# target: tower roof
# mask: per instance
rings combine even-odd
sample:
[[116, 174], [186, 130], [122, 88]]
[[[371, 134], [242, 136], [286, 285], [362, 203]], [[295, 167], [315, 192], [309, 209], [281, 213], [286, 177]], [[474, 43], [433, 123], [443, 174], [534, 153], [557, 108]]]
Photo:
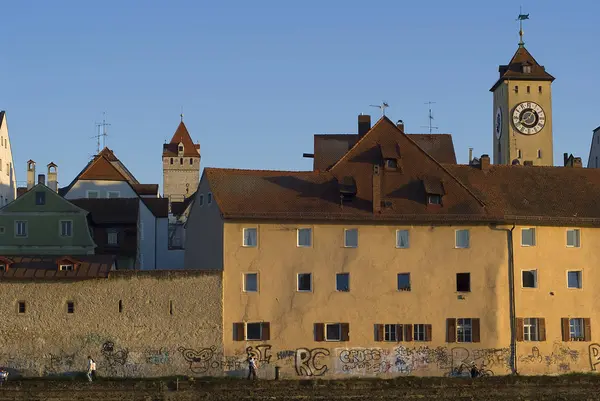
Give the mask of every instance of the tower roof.
[[[543, 66], [539, 64], [524, 46], [519, 46], [519, 47], [510, 61], [508, 65], [501, 65], [499, 68], [499, 73], [500, 77], [490, 90], [492, 92], [505, 80], [517, 80], [540, 81], [548, 81], [552, 82], [556, 79], [547, 72]], [[530, 72], [525, 72], [527, 68]]]
[[163, 145], [163, 156], [178, 156], [178, 147], [179, 143], [182, 143], [184, 147], [184, 157], [199, 157], [200, 155], [199, 150], [201, 145], [197, 144], [194, 144], [188, 131], [182, 120], [179, 125], [170, 142], [170, 143]]

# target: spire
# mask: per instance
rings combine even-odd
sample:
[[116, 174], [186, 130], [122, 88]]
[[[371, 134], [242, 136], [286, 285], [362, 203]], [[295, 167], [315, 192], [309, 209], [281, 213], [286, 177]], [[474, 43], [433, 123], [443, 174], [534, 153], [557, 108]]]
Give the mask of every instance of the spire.
[[529, 14], [523, 14], [520, 7], [520, 12], [518, 17], [517, 19], [519, 22], [519, 28], [520, 26], [519, 33], [520, 39], [519, 44], [518, 42], [519, 47], [524, 47], [525, 44], [523, 40], [523, 21], [529, 19]]

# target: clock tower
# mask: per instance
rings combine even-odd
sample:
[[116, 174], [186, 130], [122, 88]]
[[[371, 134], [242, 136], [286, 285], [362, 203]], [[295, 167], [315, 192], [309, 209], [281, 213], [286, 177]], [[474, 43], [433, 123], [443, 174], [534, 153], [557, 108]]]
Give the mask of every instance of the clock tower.
[[546, 71], [533, 57], [524, 46], [521, 29], [521, 40], [518, 48], [508, 65], [500, 65], [499, 70], [499, 78], [490, 90], [493, 94], [493, 142], [494, 146], [493, 163], [498, 164], [524, 164], [529, 161], [534, 165], [553, 165], [552, 113], [551, 94], [551, 85], [555, 78]]

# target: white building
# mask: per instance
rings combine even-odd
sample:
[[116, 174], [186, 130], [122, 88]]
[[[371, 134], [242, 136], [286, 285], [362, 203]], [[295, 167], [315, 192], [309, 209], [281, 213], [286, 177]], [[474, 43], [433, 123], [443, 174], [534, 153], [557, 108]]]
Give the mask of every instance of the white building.
[[6, 111], [0, 111], [0, 207], [4, 206], [16, 198], [16, 179], [12, 153], [7, 124]]

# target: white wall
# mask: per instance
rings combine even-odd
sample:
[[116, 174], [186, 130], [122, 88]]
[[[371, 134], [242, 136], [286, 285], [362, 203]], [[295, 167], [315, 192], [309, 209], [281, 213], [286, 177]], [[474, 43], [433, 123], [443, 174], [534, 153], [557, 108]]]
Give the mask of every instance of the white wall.
[[0, 127], [0, 207], [4, 206], [16, 198], [16, 179], [11, 147], [8, 131], [6, 115], [4, 113], [4, 118], [0, 122], [1, 126]]
[[169, 219], [165, 217], [157, 219], [157, 249], [158, 253], [157, 268], [163, 270], [184, 269], [184, 249], [169, 250], [168, 245], [169, 240], [168, 235], [168, 224]]
[[155, 252], [157, 256], [160, 250], [156, 248], [155, 226], [156, 218], [140, 198], [139, 201], [138, 232], [138, 268], [140, 269], [147, 270], [159, 268], [159, 266], [155, 264]]
[[67, 199], [74, 199], [87, 198], [87, 190], [99, 191], [99, 198], [108, 198], [108, 191], [118, 191], [121, 198], [138, 198], [138, 195], [127, 182], [123, 181], [93, 180], [78, 180], [64, 197]]

